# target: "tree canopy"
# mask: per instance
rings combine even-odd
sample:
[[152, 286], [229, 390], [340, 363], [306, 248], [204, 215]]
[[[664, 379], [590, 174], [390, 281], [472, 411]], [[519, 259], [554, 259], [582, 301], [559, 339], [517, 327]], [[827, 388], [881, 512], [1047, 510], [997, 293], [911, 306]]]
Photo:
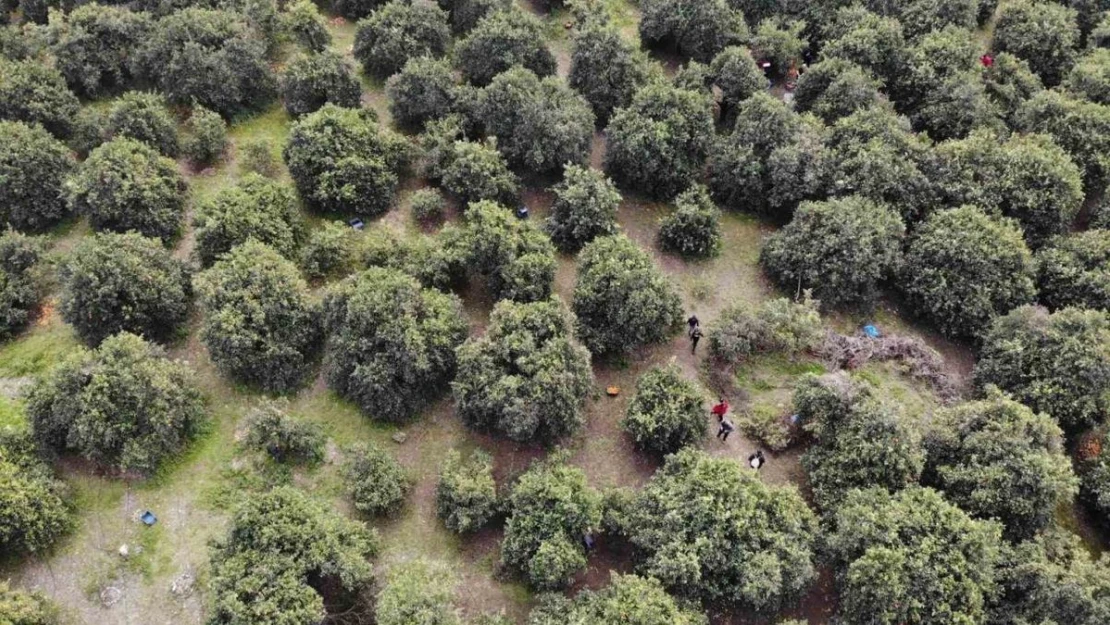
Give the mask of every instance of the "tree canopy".
[[504, 300], [495, 305], [486, 333], [479, 337], [472, 337], [458, 349], [458, 373], [452, 385], [457, 412], [465, 424], [479, 430], [496, 432], [513, 440], [552, 443], [579, 430], [585, 423], [584, 404], [593, 382], [589, 353], [572, 340], [570, 317], [561, 302], [553, 300], [520, 303]]
[[554, 590], [566, 587], [572, 575], [586, 567], [586, 553], [582, 538], [586, 532], [599, 528], [602, 514], [600, 495], [588, 485], [583, 471], [566, 463], [564, 455], [557, 454], [543, 462], [535, 462], [514, 484], [507, 501], [508, 518], [505, 523], [505, 534], [501, 551], [502, 564], [521, 575], [530, 586], [538, 590]]
[[325, 373], [329, 386], [338, 393], [356, 403], [364, 413], [376, 419], [396, 422], [408, 420], [435, 396], [434, 389], [442, 389], [453, 376], [456, 366], [455, 348], [466, 338], [467, 326], [458, 297], [422, 287], [415, 279], [396, 270], [375, 267], [345, 279], [327, 292], [324, 302], [324, 322], [328, 337], [325, 356]]
[[674, 592], [716, 604], [728, 604], [761, 612], [773, 612], [800, 595], [816, 576], [814, 560], [817, 520], [794, 487], [768, 486], [735, 460], [713, 457], [689, 447], [667, 457], [662, 468], [635, 497], [620, 521], [621, 530], [640, 553], [638, 569], [657, 579]]
[[957, 622], [984, 622], [988, 603], [993, 593], [995, 568], [1000, 558], [1000, 529], [997, 524], [973, 519], [932, 489], [915, 487], [891, 494], [880, 488], [851, 491], [830, 518], [826, 546], [835, 566], [842, 599], [840, 614], [849, 621], [894, 625], [939, 625]]
[[192, 293], [190, 271], [187, 265], [174, 257], [157, 241], [132, 232], [126, 234], [102, 233], [80, 242], [69, 257], [63, 260], [59, 273], [61, 292], [59, 312], [85, 342], [95, 346], [108, 337], [122, 331], [138, 334], [150, 340], [165, 342], [171, 340], [190, 312]]
[[556, 69], [555, 59], [544, 43], [543, 24], [535, 17], [519, 8], [510, 8], [491, 13], [481, 19], [467, 35], [456, 44], [454, 53], [457, 65], [466, 80], [478, 86], [485, 86], [497, 75], [517, 64], [541, 77], [553, 75]]
[[1073, 308], [1066, 308], [1050, 314], [1042, 308], [1023, 306], [995, 320], [985, 334], [979, 359], [975, 368], [975, 380], [981, 384], [993, 384], [1036, 411], [1046, 413], [1070, 433], [1105, 421], [1110, 394], [1110, 321], [1104, 312]]
[[1033, 259], [1015, 222], [1007, 218], [995, 219], [973, 205], [934, 212], [923, 222], [909, 242], [900, 284], [913, 306], [934, 323], [942, 332], [951, 336], [978, 337], [984, 333], [992, 319], [1032, 300], [1035, 294]]
[[156, 149], [130, 138], [117, 138], [97, 147], [79, 167], [67, 186], [67, 195], [71, 208], [79, 214], [87, 216], [95, 229], [116, 232], [137, 231], [145, 236], [159, 238], [166, 244], [178, 235], [184, 214], [187, 185], [173, 161], [159, 154]]
[[672, 87], [664, 83], [656, 82], [639, 90], [628, 107], [617, 110], [612, 117], [606, 131], [609, 140], [605, 156], [605, 170], [618, 185], [658, 199], [669, 199], [686, 188], [691, 180], [696, 178], [708, 153], [713, 133], [713, 122], [707, 95]]
[[761, 251], [760, 261], [773, 280], [788, 289], [811, 289], [817, 299], [831, 306], [856, 305], [867, 307], [874, 305], [882, 283], [901, 269], [904, 226], [898, 214], [886, 206], [862, 197], [853, 196], [820, 202], [804, 202], [797, 208], [793, 220], [784, 228], [770, 237]]
[[527, 69], [517, 66], [499, 74], [482, 91], [477, 102], [477, 116], [486, 132], [497, 138], [497, 146], [511, 166], [535, 173], [544, 173], [561, 170], [566, 164], [583, 164], [590, 154], [594, 125], [594, 116], [586, 100], [554, 77], [540, 78]]
[[311, 298], [307, 285], [292, 262], [279, 255], [275, 249], [253, 238], [231, 250], [197, 279], [197, 288], [205, 314], [201, 337], [216, 365], [233, 378], [271, 392], [285, 392], [295, 389], [311, 370], [321, 337], [320, 305]]
[[320, 622], [327, 615], [324, 597], [316, 584], [353, 594], [366, 588], [373, 579], [373, 568], [367, 560], [378, 552], [379, 542], [376, 532], [357, 522], [349, 520], [290, 486], [280, 486], [266, 493], [248, 495], [233, 512], [228, 533], [211, 548], [212, 569], [208, 582], [212, 623], [219, 625], [243, 625], [276, 619], [284, 625], [310, 625]]
[[283, 152], [286, 165], [301, 197], [310, 208], [317, 211], [377, 216], [387, 211], [392, 203], [399, 180], [399, 174], [407, 160], [407, 146], [401, 138], [380, 127], [372, 111], [347, 109], [329, 103], [295, 123]]
[[1052, 523], [1058, 503], [1071, 501], [1078, 489], [1078, 482], [1071, 470], [1071, 464], [1063, 449], [1063, 431], [1049, 416], [1037, 413], [995, 391], [982, 400], [967, 402], [937, 412], [926, 439], [928, 466], [923, 480], [944, 493], [948, 499], [973, 516], [985, 519], [996, 519], [1003, 523], [1006, 536], [1012, 539], [1028, 539]]
[[12, 121], [1, 121], [0, 126], [0, 178], [5, 182], [0, 187], [0, 220], [14, 228], [26, 231], [41, 231], [55, 224], [68, 214], [66, 200], [65, 181], [76, 164], [67, 147], [40, 126]]
[[95, 350], [79, 349], [37, 382], [27, 397], [27, 411], [37, 442], [60, 451], [70, 451], [113, 469], [149, 474], [170, 457], [180, 452], [199, 431], [205, 417], [204, 403], [190, 369], [181, 362], [168, 359], [161, 349], [132, 334], [124, 332], [108, 338]]
[[596, 355], [625, 352], [650, 343], [660, 342], [677, 333], [682, 321], [681, 301], [675, 287], [655, 266], [650, 256], [624, 235], [599, 237], [585, 246], [581, 252], [572, 308], [577, 320], [576, 331], [582, 343]]
[[235, 247], [251, 239], [268, 245], [286, 256], [293, 255], [304, 236], [304, 225], [297, 207], [294, 191], [287, 183], [274, 181], [250, 172], [234, 185], [221, 190], [198, 207], [194, 220], [196, 244], [195, 253], [202, 265], [208, 266]]
[[266, 45], [254, 28], [239, 13], [198, 7], [188, 7], [172, 13], [158, 20], [150, 34], [134, 54], [132, 61], [139, 77], [155, 86], [173, 103], [183, 105], [198, 103], [227, 117], [240, 111], [260, 108], [270, 101], [276, 93], [276, 80], [266, 58]]
[[421, 57], [436, 58], [444, 56], [451, 42], [447, 12], [431, 2], [407, 2], [400, 0], [392, 0], [377, 9], [368, 17], [359, 22], [354, 44], [353, 53], [368, 74], [384, 78], [396, 73], [410, 60]]

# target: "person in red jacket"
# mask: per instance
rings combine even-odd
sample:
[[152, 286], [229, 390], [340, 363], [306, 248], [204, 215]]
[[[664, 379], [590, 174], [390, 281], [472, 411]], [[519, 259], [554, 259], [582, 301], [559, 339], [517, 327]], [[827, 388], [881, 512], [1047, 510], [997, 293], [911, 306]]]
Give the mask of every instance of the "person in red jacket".
[[717, 417], [719, 421], [726, 415], [730, 407], [726, 400], [722, 396], [716, 405], [711, 409], [711, 413]]

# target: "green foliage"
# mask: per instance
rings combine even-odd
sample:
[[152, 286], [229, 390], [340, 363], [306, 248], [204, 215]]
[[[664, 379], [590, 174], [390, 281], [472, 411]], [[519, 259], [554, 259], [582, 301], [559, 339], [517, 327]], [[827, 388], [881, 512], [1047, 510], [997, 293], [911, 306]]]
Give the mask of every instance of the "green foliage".
[[1039, 301], [1054, 310], [1070, 307], [1110, 310], [1110, 230], [1096, 229], [1057, 237], [1036, 255]]
[[[914, 39], [948, 27], [956, 27], [969, 30], [976, 28], [979, 11], [980, 0], [910, 0], [895, 3], [895, 14], [903, 25], [908, 38]], [[870, 5], [881, 6], [881, 2], [869, 0]]]
[[713, 125], [707, 95], [679, 89], [657, 82], [649, 85], [637, 92], [630, 106], [619, 110], [614, 114], [607, 128], [608, 144], [605, 157], [605, 170], [619, 185], [658, 199], [670, 199], [688, 186], [701, 170], [713, 136]]
[[452, 604], [458, 579], [446, 565], [417, 559], [391, 567], [376, 603], [375, 616], [377, 625], [462, 625], [462, 620]]
[[[0, 429], [0, 479], [5, 485], [0, 491], [0, 547], [8, 554], [38, 553], [46, 550], [60, 536], [73, 528], [72, 508], [65, 483], [55, 479], [50, 467], [37, 456], [34, 442], [26, 433]], [[3, 610], [6, 601], [21, 603], [16, 597], [8, 596], [4, 585], [0, 585], [0, 615], [21, 614], [15, 607], [11, 613]], [[31, 609], [34, 601], [27, 601], [25, 617], [29, 618], [35, 611]], [[39, 622], [29, 619], [27, 623]]]
[[736, 418], [736, 426], [743, 435], [757, 441], [762, 445], [774, 451], [781, 451], [787, 449], [792, 441], [791, 429], [782, 411], [768, 406], [757, 406], [740, 413]]
[[75, 212], [88, 217], [94, 229], [118, 232], [137, 231], [145, 236], [159, 238], [166, 244], [178, 234], [185, 209], [186, 184], [174, 161], [161, 155], [152, 147], [129, 138], [118, 138], [97, 147], [79, 167], [67, 185], [68, 201]]
[[795, 92], [795, 106], [799, 112], [811, 112], [826, 122], [831, 123], [856, 111], [876, 105], [880, 100], [879, 90], [881, 83], [860, 66], [848, 60], [836, 57], [818, 63], [809, 68], [798, 80]]
[[59, 274], [61, 293], [59, 309], [63, 319], [73, 326], [79, 336], [87, 343], [94, 346], [113, 334], [124, 331], [141, 335], [150, 340], [165, 342], [172, 338], [189, 313], [192, 294], [189, 268], [156, 241], [132, 232], [126, 234], [104, 233], [83, 240], [62, 263]]
[[326, 349], [325, 373], [329, 386], [342, 396], [356, 403], [364, 413], [376, 419], [397, 422], [409, 419], [429, 402], [454, 374], [456, 365], [455, 348], [466, 338], [467, 326], [458, 297], [422, 287], [415, 279], [392, 269], [373, 268], [348, 278], [331, 289], [324, 299], [324, 322], [329, 337]]
[[1063, 432], [1049, 416], [1037, 413], [997, 392], [991, 392], [984, 400], [968, 402], [940, 411], [935, 415], [926, 439], [928, 463], [924, 481], [942, 491], [950, 501], [974, 517], [999, 520], [1005, 527], [1004, 535], [1012, 540], [1030, 539], [1053, 521], [1057, 504], [1071, 501], [1078, 490], [1078, 481], [1072, 472], [1070, 461], [1063, 449]]
[[13, 61], [0, 57], [0, 119], [40, 124], [57, 137], [64, 138], [69, 136], [79, 108], [77, 97], [67, 88], [65, 80], [57, 70], [38, 60]]
[[687, 257], [702, 258], [713, 257], [720, 253], [722, 238], [719, 220], [720, 213], [704, 185], [696, 185], [681, 193], [675, 200], [675, 211], [662, 218], [658, 235], [659, 246], [663, 249]]
[[477, 116], [487, 133], [497, 137], [497, 146], [512, 166], [536, 173], [546, 173], [558, 170], [568, 164], [584, 164], [589, 157], [594, 127], [594, 116], [586, 100], [554, 77], [540, 79], [532, 72], [521, 67], [514, 67], [493, 78], [489, 85], [483, 89], [478, 99]]
[[178, 149], [177, 124], [166, 107], [165, 99], [156, 93], [136, 92], [127, 92], [114, 102], [108, 114], [105, 132], [106, 139], [126, 137], [148, 144], [166, 156], [173, 157]]
[[411, 196], [410, 200], [413, 217], [418, 221], [424, 223], [431, 223], [441, 221], [444, 217], [446, 209], [446, 202], [441, 192], [436, 189], [426, 188], [415, 191]]
[[123, 471], [152, 472], [165, 459], [179, 452], [198, 431], [204, 418], [203, 400], [188, 366], [165, 357], [161, 349], [125, 332], [108, 338], [94, 351], [79, 349], [37, 382], [28, 396], [27, 411], [38, 443], [55, 449], [72, 451], [97, 463]]
[[715, 56], [709, 66], [709, 73], [714, 84], [720, 88], [721, 94], [722, 117], [726, 117], [726, 110], [766, 88], [766, 79], [761, 69], [756, 63], [748, 49], [737, 46], [729, 46]]
[[916, 483], [924, 468], [925, 454], [921, 444], [921, 434], [900, 412], [897, 405], [882, 402], [876, 389], [866, 383], [856, 382], [843, 373], [822, 377], [808, 375], [799, 381], [793, 397], [794, 410], [816, 441], [803, 455], [802, 460], [816, 502], [823, 510], [835, 510], [853, 488], [876, 487], [892, 493]]
[[255, 174], [246, 174], [236, 185], [223, 189], [200, 205], [195, 218], [196, 254], [203, 266], [209, 266], [218, 258], [249, 239], [254, 239], [288, 255], [293, 255], [302, 236], [304, 227], [297, 207], [294, 193], [288, 184], [267, 179]]
[[319, 212], [337, 212], [376, 216], [388, 211], [396, 192], [400, 171], [407, 161], [407, 146], [402, 138], [380, 127], [371, 111], [346, 109], [328, 103], [295, 123], [282, 155], [300, 195], [309, 207]]
[[306, 277], [313, 280], [321, 279], [333, 275], [346, 273], [353, 264], [354, 258], [354, 248], [353, 231], [346, 223], [339, 221], [331, 221], [312, 231], [308, 236], [300, 252], [300, 265]]
[[107, 120], [107, 112], [98, 108], [86, 107], [81, 109], [73, 120], [73, 128], [68, 140], [68, 145], [81, 157], [87, 156], [91, 151], [105, 142], [105, 128]]
[[10, 586], [8, 580], [0, 581], [0, 612], [11, 625], [62, 625], [60, 610], [48, 597], [40, 593], [24, 591]]
[[520, 65], [541, 77], [553, 75], [556, 69], [555, 58], [545, 45], [544, 26], [537, 18], [521, 9], [513, 8], [492, 13], [479, 21], [466, 37], [456, 44], [454, 51], [457, 66], [466, 80], [478, 86], [485, 86], [497, 75], [515, 65]]
[[323, 52], [332, 42], [332, 37], [327, 28], [327, 22], [324, 16], [311, 0], [297, 0], [286, 5], [282, 15], [285, 30], [291, 35], [293, 39], [310, 52]]
[[217, 113], [198, 105], [194, 107], [189, 118], [184, 125], [184, 134], [181, 148], [182, 154], [197, 166], [211, 165], [221, 157], [228, 147], [227, 124]]
[[584, 471], [566, 463], [565, 454], [557, 454], [542, 462], [535, 462], [514, 484], [508, 500], [508, 515], [501, 552], [501, 564], [523, 576], [531, 588], [539, 590], [553, 590], [565, 587], [573, 575], [586, 567], [586, 555], [582, 537], [585, 533], [597, 529], [601, 522], [601, 497], [588, 485]]
[[1050, 87], [1059, 84], [1074, 62], [1080, 37], [1076, 11], [1056, 3], [1027, 0], [1015, 0], [1005, 3], [1000, 9], [993, 33], [992, 46], [995, 51], [1011, 53], [1027, 61], [1034, 72]]
[[312, 625], [326, 618], [325, 599], [316, 588], [324, 587], [353, 595], [364, 590], [373, 581], [373, 570], [367, 559], [377, 553], [379, 541], [376, 532], [360, 523], [345, 518], [292, 487], [278, 487], [264, 494], [248, 496], [233, 514], [228, 535], [214, 545], [211, 556], [212, 568], [208, 584], [211, 603], [208, 625], [245, 625], [263, 622], [285, 625]]
[[1051, 314], [1040, 308], [1024, 306], [996, 319], [984, 337], [982, 350], [974, 372], [976, 381], [981, 385], [994, 384], [1035, 411], [1045, 413], [1054, 418], [1067, 432], [1078, 432], [1090, 425], [1104, 422], [1110, 402], [1110, 321], [1103, 311], [1067, 308]]
[[518, 179], [509, 169], [504, 156], [497, 150], [495, 141], [489, 140], [484, 143], [449, 139], [441, 159], [431, 165], [430, 175], [440, 181], [444, 189], [458, 197], [463, 204], [491, 201], [509, 205], [515, 205], [518, 191]]
[[1096, 519], [1100, 526], [1105, 527], [1110, 526], [1110, 436], [1104, 433], [1096, 438], [1098, 454], [1093, 457], [1085, 459], [1079, 467], [1081, 479], [1081, 496], [1084, 502], [1095, 514]]
[[740, 365], [752, 355], [760, 353], [783, 353], [791, 356], [815, 349], [824, 337], [824, 331], [818, 310], [819, 302], [811, 298], [811, 293], [807, 289], [802, 300], [797, 302], [784, 298], [771, 299], [760, 306], [754, 313], [745, 305], [733, 305], [725, 308], [709, 328], [708, 335], [710, 353], [715, 359], [733, 366]]
[[552, 292], [556, 267], [555, 250], [550, 240], [531, 222], [518, 219], [511, 210], [489, 201], [480, 201], [470, 205], [465, 215], [465, 229], [461, 245], [465, 246], [466, 266], [487, 279], [490, 290], [496, 299], [508, 299], [525, 302], [546, 300]]
[[605, 125], [616, 110], [629, 105], [636, 91], [646, 83], [651, 71], [648, 60], [642, 52], [624, 40], [616, 28], [592, 16], [576, 28], [572, 36], [571, 63], [567, 83], [587, 100], [592, 108], [598, 123]]
[[640, 37], [649, 47], [672, 43], [677, 49], [678, 53], [706, 63], [728, 46], [740, 43], [747, 39], [749, 33], [742, 14], [734, 9], [724, 0], [644, 0], [641, 4], [642, 17], [639, 26]]
[[798, 65], [802, 62], [802, 57], [808, 48], [808, 41], [802, 36], [807, 24], [803, 21], [786, 19], [776, 16], [761, 21], [751, 38], [751, 46], [758, 58], [771, 62], [771, 71], [780, 75], [785, 74], [790, 67]]
[[492, 457], [481, 451], [474, 452], [464, 461], [458, 451], [450, 450], [446, 456], [440, 471], [436, 492], [436, 510], [438, 516], [449, 530], [458, 533], [469, 533], [482, 528], [492, 517], [497, 509], [496, 484], [494, 480]]
[[266, 58], [266, 45], [254, 28], [238, 13], [189, 6], [157, 21], [153, 31], [131, 60], [139, 77], [156, 87], [172, 103], [180, 105], [199, 104], [228, 117], [237, 112], [264, 107], [275, 95], [275, 80]]
[[326, 438], [319, 424], [290, 416], [287, 412], [287, 404], [271, 401], [264, 401], [251, 410], [246, 419], [246, 434], [242, 443], [248, 448], [265, 453], [274, 461], [280, 463], [299, 463], [314, 464], [323, 461]]
[[1034, 540], [1028, 541], [1005, 553], [998, 575], [999, 594], [992, 607], [991, 622], [1003, 625], [1019, 625], [1023, 623], [1071, 623], [1075, 625], [1098, 625], [1110, 617], [1110, 561], [1105, 556], [1097, 560], [1090, 555], [1078, 536], [1070, 532], [1057, 530], [1047, 532]]
[[589, 352], [572, 341], [571, 321], [561, 302], [553, 300], [520, 303], [504, 300], [495, 305], [486, 334], [468, 339], [458, 350], [459, 369], [452, 386], [456, 408], [460, 418], [469, 426], [484, 431], [493, 431], [516, 441], [535, 441], [550, 443], [576, 432], [585, 422], [584, 405], [593, 382]]
[[421, 128], [428, 122], [446, 116], [453, 107], [455, 100], [456, 79], [449, 63], [446, 59], [434, 59], [427, 57], [419, 57], [408, 60], [399, 71], [389, 78], [385, 87], [389, 100], [390, 115], [402, 126]]
[[260, 139], [248, 141], [243, 144], [239, 158], [243, 173], [256, 173], [265, 177], [274, 178], [278, 176], [280, 166], [277, 162], [271, 140]]
[[916, 130], [926, 131], [936, 139], [948, 139], [966, 136], [971, 130], [983, 126], [1001, 130], [997, 112], [981, 79], [983, 71], [980, 61], [981, 43], [970, 30], [952, 27], [928, 33], [910, 47], [907, 54], [907, 72], [893, 81], [895, 100], [908, 114]]
[[75, 164], [67, 148], [40, 126], [16, 122], [2, 121], [0, 125], [0, 181], [0, 221], [21, 230], [40, 231], [57, 223], [67, 214], [64, 184]]
[[572, 601], [558, 595], [547, 595], [541, 598], [541, 602], [530, 614], [528, 625], [564, 625], [568, 623], [579, 625], [607, 625], [617, 623], [632, 625], [706, 625], [706, 616], [693, 608], [677, 601], [667, 593], [660, 582], [654, 578], [611, 572], [609, 585], [597, 591], [586, 590], [579, 593]]
[[392, 0], [359, 22], [354, 45], [353, 53], [368, 74], [383, 78], [400, 71], [407, 61], [421, 57], [439, 58], [445, 55], [451, 42], [451, 35], [448, 25], [448, 13], [431, 2], [408, 3], [402, 0]]
[[849, 197], [820, 202], [806, 202], [800, 205], [791, 223], [768, 239], [760, 253], [760, 261], [773, 280], [785, 288], [812, 289], [818, 299], [831, 306], [861, 305], [872, 306], [878, 297], [880, 283], [895, 274], [900, 267], [904, 227], [898, 215], [888, 207], [861, 197]]
[[281, 76], [281, 90], [286, 110], [292, 117], [299, 117], [316, 111], [328, 103], [341, 107], [356, 109], [361, 105], [361, 87], [350, 66], [339, 54], [329, 51], [297, 57], [287, 65]]
[[1110, 47], [1110, 15], [1103, 13], [1100, 20], [1090, 32], [1088, 38], [1088, 43], [1091, 48], [1103, 48]]
[[841, 591], [840, 613], [848, 622], [864, 622], [885, 625], [947, 625], [958, 622], [975, 623], [984, 621], [986, 604], [994, 589], [994, 571], [1000, 555], [1000, 528], [994, 523], [975, 520], [930, 489], [912, 488], [892, 494], [878, 488], [866, 490], [852, 490], [830, 518], [826, 546], [835, 566]]
[[350, 496], [356, 509], [365, 514], [377, 516], [391, 514], [400, 509], [412, 485], [411, 480], [406, 474], [404, 470], [390, 454], [373, 446], [361, 444], [347, 450], [347, 459], [342, 466], [342, 475], [346, 491]]
[[826, 129], [815, 117], [797, 115], [780, 100], [765, 92], [759, 92], [738, 104], [732, 133], [718, 139], [710, 151], [708, 163], [708, 185], [713, 198], [724, 207], [767, 214], [780, 220], [789, 219], [799, 201], [825, 195], [830, 164], [825, 144]]
[[821, 27], [823, 43], [821, 54], [824, 59], [840, 59], [853, 62], [890, 85], [900, 78], [906, 61], [906, 43], [901, 22], [894, 18], [874, 13], [859, 5], [839, 8], [832, 19]]
[[319, 305], [311, 299], [307, 286], [292, 262], [282, 257], [271, 247], [253, 238], [233, 249], [197, 278], [197, 288], [205, 314], [201, 337], [216, 365], [232, 378], [271, 392], [288, 392], [303, 381], [311, 369], [320, 339]]
[[816, 576], [814, 546], [817, 521], [795, 488], [766, 486], [752, 472], [731, 459], [714, 458], [690, 447], [667, 457], [663, 466], [635, 497], [621, 528], [640, 555], [639, 569], [645, 574], [655, 577], [674, 592], [718, 605], [727, 603], [758, 612], [773, 612], [800, 594]]
[[1084, 197], [1080, 170], [1052, 139], [1043, 135], [1027, 135], [1015, 136], [1002, 143], [990, 132], [980, 132], [958, 141], [948, 141], [937, 146], [938, 187], [947, 204], [954, 206], [972, 204], [992, 213], [999, 213], [1020, 221], [1029, 246], [1038, 247], [1051, 236], [1065, 232], [1069, 229], [1083, 202]]
[[695, 383], [686, 379], [677, 365], [673, 363], [666, 367], [653, 367], [637, 379], [635, 393], [629, 404], [627, 413], [621, 425], [639, 448], [660, 454], [673, 453], [689, 445], [697, 445], [705, 436], [707, 427], [702, 393]]
[[1070, 97], [1056, 91], [1045, 90], [1037, 93], [1019, 108], [1015, 116], [1015, 124], [1020, 131], [1049, 134], [1082, 170], [1084, 183], [1089, 188], [1102, 184], [1110, 177], [1110, 107]]
[[973, 205], [938, 211], [930, 215], [911, 238], [905, 258], [903, 277], [900, 284], [914, 309], [933, 322], [941, 332], [950, 336], [977, 337], [984, 333], [993, 318], [1032, 300], [1035, 294], [1033, 261], [1016, 223], [1006, 218], [994, 219]]
[[927, 167], [931, 155], [927, 138], [912, 133], [907, 120], [894, 114], [885, 107], [870, 107], [836, 121], [827, 138], [829, 192], [834, 195], [857, 195], [886, 204], [899, 212], [906, 223], [914, 223], [926, 212], [936, 206], [935, 194]]
[[598, 238], [586, 245], [581, 254], [572, 307], [577, 319], [577, 334], [584, 345], [596, 354], [609, 354], [629, 351], [644, 345], [663, 341], [678, 332], [682, 322], [682, 305], [675, 286], [656, 268], [650, 256], [623, 234]]
[[555, 245], [563, 252], [577, 252], [584, 245], [598, 237], [615, 234], [617, 230], [616, 212], [621, 200], [621, 195], [612, 182], [601, 171], [569, 163], [564, 169], [562, 181], [552, 188], [555, 198], [545, 228]]
[[10, 230], [0, 236], [0, 338], [7, 338], [24, 327], [36, 312], [46, 292], [47, 272], [49, 268], [44, 258], [45, 246], [37, 239]]
[[130, 53], [144, 43], [152, 26], [152, 20], [147, 14], [133, 11], [123, 7], [91, 3], [77, 6], [67, 17], [51, 47], [58, 69], [72, 89], [86, 96], [97, 97], [113, 90], [128, 87], [133, 80], [129, 60]]
[[1064, 82], [1064, 88], [1082, 98], [1104, 105], [1110, 104], [1110, 50], [1102, 49], [1094, 49], [1079, 59], [1076, 64], [1068, 74]]
[[513, 8], [512, 0], [438, 0], [439, 6], [445, 10], [449, 10], [452, 30], [459, 35], [463, 35], [471, 30], [487, 15], [504, 10], [509, 10]]

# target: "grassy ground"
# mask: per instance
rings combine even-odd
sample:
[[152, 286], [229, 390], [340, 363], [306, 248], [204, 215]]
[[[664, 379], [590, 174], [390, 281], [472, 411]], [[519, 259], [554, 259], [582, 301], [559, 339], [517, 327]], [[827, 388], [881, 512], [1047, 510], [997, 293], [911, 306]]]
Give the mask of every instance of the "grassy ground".
[[[390, 439], [399, 428], [373, 422], [317, 381], [290, 399], [292, 412], [322, 424], [330, 437], [327, 459], [318, 468], [281, 472], [243, 454], [236, 444], [237, 429], [245, 413], [263, 397], [225, 381], [214, 368], [197, 336], [196, 319], [187, 338], [171, 348], [172, 355], [191, 364], [209, 396], [210, 427], [187, 453], [150, 480], [133, 482], [104, 477], [78, 462], [63, 462], [62, 473], [71, 486], [81, 525], [53, 553], [21, 562], [0, 563], [0, 576], [11, 576], [18, 585], [39, 588], [56, 598], [78, 623], [199, 624], [203, 619], [208, 543], [224, 532], [228, 510], [245, 492], [288, 480], [352, 515], [342, 495], [336, 468], [346, 446], [369, 440], [391, 451], [413, 476], [414, 489], [406, 507], [396, 518], [370, 522], [382, 532], [384, 549], [377, 562], [383, 567], [418, 556], [446, 561], [459, 575], [458, 600], [464, 612], [504, 611], [519, 622], [526, 614], [533, 596], [521, 586], [496, 574], [500, 531], [492, 529], [462, 540], [446, 531], [434, 517], [434, 487], [439, 464], [447, 450], [482, 447], [494, 455], [497, 475], [503, 484], [545, 450], [475, 435], [462, 427], [445, 398], [404, 429], [408, 440], [400, 445]], [[737, 303], [756, 304], [776, 294], [757, 269], [758, 249], [771, 227], [744, 215], [724, 215], [724, 254], [708, 262], [692, 263], [658, 253], [653, 245], [658, 221], [670, 207], [627, 196], [618, 213], [622, 230], [654, 255], [659, 267], [680, 286], [686, 309], [710, 324], [724, 306]], [[689, 377], [708, 382], [702, 355], [693, 355], [684, 336], [637, 352], [619, 363], [595, 365], [596, 389], [588, 404], [588, 428], [566, 444], [595, 487], [638, 486], [649, 478], [658, 462], [636, 452], [617, 428], [636, 378], [647, 368], [674, 360]], [[19, 389], [79, 346], [72, 332], [48, 306], [40, 322], [0, 349], [0, 426], [22, 424]], [[213, 169], [188, 173], [193, 206], [240, 177], [240, 151], [249, 142], [268, 141], [277, 157], [292, 123], [279, 104], [263, 113], [236, 123], [231, 132], [232, 146], [225, 161]], [[793, 381], [801, 373], [823, 370], [817, 363], [769, 358], [752, 362], [737, 374], [737, 410], [785, 411]], [[885, 331], [920, 335], [945, 355], [957, 376], [968, 373], [970, 353], [914, 326], [894, 305], [884, 305], [875, 315], [860, 317], [840, 315], [828, 319], [831, 327], [850, 332], [864, 322], [876, 321]], [[910, 415], [924, 419], [937, 402], [928, 389], [916, 387], [890, 366], [869, 365], [855, 374], [880, 386], [887, 395], [904, 403]], [[611, 569], [629, 570], [628, 557], [619, 548], [603, 544], [575, 587], [604, 585]], [[811, 625], [826, 623], [835, 605], [828, 573], [793, 614], [808, 617]], [[797, 449], [772, 455], [761, 477], [774, 483], [802, 483]], [[408, 180], [397, 208], [370, 228], [388, 228], [403, 238], [419, 233], [408, 214], [407, 196], [424, 182]], [[565, 12], [546, 17], [562, 76], [570, 65]], [[754, 441], [736, 435], [724, 444], [712, 439], [702, 445], [714, 455], [742, 459], [758, 447]], [[635, 39], [638, 11], [624, 0], [608, 0], [614, 19], [630, 39]], [[54, 249], [61, 255], [90, 232], [86, 224], [74, 221], [52, 235]], [[463, 294], [474, 332], [482, 329], [492, 303], [478, 291]], [[555, 290], [569, 302], [575, 279], [575, 258], [561, 258]], [[381, 83], [366, 80], [364, 101], [387, 123], [389, 118]], [[335, 49], [349, 56], [355, 29], [348, 21], [331, 21]], [[524, 197], [538, 221], [546, 215], [552, 197], [542, 189], [527, 189]], [[194, 592], [171, 593], [171, 586], [185, 574], [198, 579]], [[187, 229], [175, 251], [184, 258], [192, 251], [192, 235]], [[151, 529], [136, 520], [143, 510], [154, 510], [160, 521]], [[716, 623], [759, 622], [728, 613], [713, 615]], [[598, 133], [591, 162], [599, 167], [604, 150], [604, 137]], [[111, 588], [119, 590], [118, 603], [106, 608], [100, 598]], [[1079, 532], [1083, 520], [1067, 509], [1061, 516]], [[613, 399], [601, 391], [612, 384], [627, 390]], [[126, 544], [132, 555], [125, 561], [117, 553]]]

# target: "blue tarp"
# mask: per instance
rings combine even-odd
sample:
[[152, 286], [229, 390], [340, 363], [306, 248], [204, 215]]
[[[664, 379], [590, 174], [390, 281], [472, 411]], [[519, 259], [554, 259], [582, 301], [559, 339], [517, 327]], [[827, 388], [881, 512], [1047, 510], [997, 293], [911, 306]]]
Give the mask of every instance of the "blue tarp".
[[140, 519], [145, 525], [150, 526], [154, 525], [157, 521], [157, 517], [150, 511], [146, 511], [141, 515]]
[[862, 327], [862, 331], [870, 338], [879, 338], [881, 335], [877, 327], [869, 324]]

